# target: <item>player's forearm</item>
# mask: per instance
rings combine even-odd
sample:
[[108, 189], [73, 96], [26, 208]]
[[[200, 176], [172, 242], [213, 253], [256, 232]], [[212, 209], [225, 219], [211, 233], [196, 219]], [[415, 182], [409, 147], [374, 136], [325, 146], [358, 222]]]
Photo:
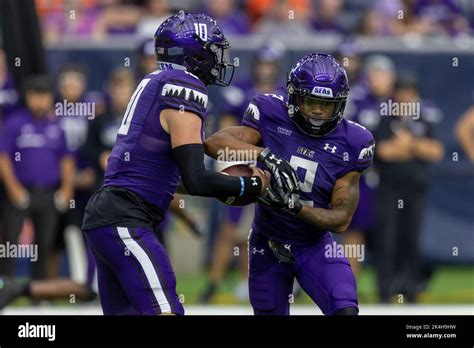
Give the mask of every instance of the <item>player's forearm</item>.
[[416, 140], [414, 147], [414, 152], [417, 157], [423, 160], [433, 162], [438, 162], [443, 158], [444, 154], [444, 148], [442, 144], [438, 140], [427, 138], [420, 138]]
[[334, 209], [330, 209], [316, 208], [308, 206], [303, 206], [302, 210], [297, 214], [297, 217], [306, 222], [320, 229], [328, 230], [335, 233], [341, 233], [345, 231], [348, 227], [350, 223], [351, 218], [346, 211]]
[[360, 172], [350, 172], [336, 181], [332, 194], [331, 201], [332, 209], [316, 208], [305, 205], [297, 215], [297, 217], [310, 224], [321, 229], [326, 229], [336, 233], [341, 233], [345, 231], [350, 224], [353, 215], [357, 206], [359, 198], [359, 186]]
[[243, 196], [257, 198], [262, 190], [262, 180], [258, 177], [235, 177], [204, 169], [204, 152], [202, 144], [187, 144], [173, 149], [173, 154], [179, 169], [183, 183], [188, 193], [192, 195], [208, 197]]
[[75, 167], [75, 161], [73, 157], [69, 155], [62, 158], [60, 168], [61, 166], [61, 189], [66, 191], [72, 195], [74, 189]]
[[386, 140], [380, 142], [377, 147], [376, 155], [383, 161], [392, 162], [401, 162], [409, 160], [413, 158], [413, 154], [410, 151], [403, 147], [401, 147], [393, 140]]
[[220, 160], [227, 161], [225, 154], [230, 150], [235, 151], [245, 151], [247, 161], [256, 161], [260, 153], [264, 148], [260, 147], [248, 142], [243, 132], [237, 131], [229, 132], [227, 128], [212, 135], [205, 140], [204, 145], [205, 153], [214, 158]]

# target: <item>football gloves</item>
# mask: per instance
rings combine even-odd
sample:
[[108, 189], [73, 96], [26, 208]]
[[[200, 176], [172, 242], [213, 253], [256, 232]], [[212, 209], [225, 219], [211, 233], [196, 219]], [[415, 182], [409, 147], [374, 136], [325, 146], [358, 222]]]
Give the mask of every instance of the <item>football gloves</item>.
[[287, 161], [276, 155], [267, 148], [265, 148], [258, 157], [258, 161], [266, 166], [272, 174], [272, 179], [273, 177], [271, 188], [267, 188], [265, 196], [259, 198], [259, 202], [268, 206], [289, 212], [295, 214], [301, 210], [302, 206], [299, 197], [299, 181], [295, 171]]

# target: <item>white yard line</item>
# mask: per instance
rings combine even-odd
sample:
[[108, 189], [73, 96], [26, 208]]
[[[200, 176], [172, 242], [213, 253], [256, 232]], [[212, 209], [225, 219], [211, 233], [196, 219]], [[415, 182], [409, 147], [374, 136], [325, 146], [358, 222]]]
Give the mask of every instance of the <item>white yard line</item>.
[[[360, 315], [474, 315], [474, 305], [465, 304], [463, 305], [362, 305], [360, 308]], [[43, 305], [36, 307], [8, 307], [0, 314], [9, 315], [103, 315], [100, 307], [96, 305], [84, 305], [55, 307]], [[241, 305], [190, 305], [185, 307], [186, 315], [252, 315], [253, 313], [249, 306]], [[302, 305], [295, 305], [291, 307], [291, 315], [322, 315], [321, 311], [316, 306]]]

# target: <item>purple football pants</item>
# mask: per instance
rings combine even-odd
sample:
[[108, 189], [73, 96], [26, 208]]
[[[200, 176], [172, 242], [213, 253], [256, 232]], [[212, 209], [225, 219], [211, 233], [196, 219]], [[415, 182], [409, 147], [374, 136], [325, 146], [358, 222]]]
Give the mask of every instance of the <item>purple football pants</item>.
[[107, 226], [95, 229], [84, 231], [88, 245], [92, 249], [97, 266], [99, 294], [102, 308], [105, 315], [155, 315], [165, 313], [184, 314], [184, 309], [176, 293], [176, 280], [173, 270], [166, 252], [158, 240], [153, 231], [142, 228], [118, 227]]
[[268, 239], [252, 230], [249, 237], [249, 289], [250, 301], [256, 315], [289, 315], [289, 310], [292, 299], [293, 284], [295, 277], [303, 289], [319, 307], [325, 315], [331, 315], [340, 310], [347, 307], [358, 307], [356, 281], [348, 260], [344, 257], [329, 257], [325, 252], [325, 246], [332, 244], [334, 240], [328, 232], [318, 243], [305, 246], [290, 246], [297, 262], [291, 264], [279, 262], [268, 245]]

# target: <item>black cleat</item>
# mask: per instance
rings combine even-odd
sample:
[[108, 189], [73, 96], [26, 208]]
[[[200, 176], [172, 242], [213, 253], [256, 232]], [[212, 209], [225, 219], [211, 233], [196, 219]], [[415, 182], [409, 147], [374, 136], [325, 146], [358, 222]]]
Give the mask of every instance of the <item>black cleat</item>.
[[1, 310], [18, 297], [22, 296], [25, 290], [25, 284], [13, 278], [5, 276], [0, 276], [0, 310]]

